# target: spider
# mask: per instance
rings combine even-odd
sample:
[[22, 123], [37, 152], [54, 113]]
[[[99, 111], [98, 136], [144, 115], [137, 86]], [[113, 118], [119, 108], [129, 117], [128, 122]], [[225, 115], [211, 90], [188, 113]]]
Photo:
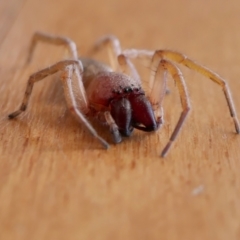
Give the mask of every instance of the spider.
[[[93, 47], [91, 53], [95, 53], [104, 48], [108, 51], [110, 62], [110, 67], [104, 64], [91, 58], [83, 58], [78, 56], [76, 45], [71, 39], [60, 36], [55, 36], [40, 32], [36, 32], [33, 36], [31, 43], [27, 63], [31, 61], [34, 50], [38, 42], [43, 42], [56, 45], [64, 45], [69, 51], [71, 56], [71, 60], [63, 60], [34, 73], [29, 77], [24, 97], [21, 105], [19, 109], [9, 115], [10, 119], [14, 118], [21, 114], [27, 108], [34, 84], [48, 76], [59, 71], [61, 72], [61, 79], [67, 104], [69, 109], [76, 117], [106, 149], [109, 145], [96, 131], [87, 119], [89, 117], [95, 117], [108, 125], [113, 136], [113, 140], [116, 144], [122, 141], [122, 136], [130, 136], [135, 128], [147, 132], [156, 131], [163, 123], [163, 113], [162, 102], [166, 92], [167, 73], [170, 73], [178, 88], [180, 96], [182, 108], [182, 112], [176, 125], [168, 142], [161, 152], [162, 157], [166, 156], [170, 149], [185, 121], [191, 107], [185, 81], [181, 72], [176, 63], [181, 64], [207, 77], [222, 87], [235, 128], [237, 133], [240, 134], [240, 128], [231, 94], [226, 81], [214, 72], [190, 59], [186, 56], [176, 51], [164, 50], [150, 51], [146, 50], [128, 49], [122, 50], [119, 41], [115, 36], [107, 35], [98, 40]], [[145, 58], [150, 60], [150, 75], [149, 86], [150, 90], [147, 95], [143, 90], [140, 77], [131, 59], [140, 59]], [[76, 82], [78, 87], [78, 96], [77, 98], [73, 86], [73, 82]]]

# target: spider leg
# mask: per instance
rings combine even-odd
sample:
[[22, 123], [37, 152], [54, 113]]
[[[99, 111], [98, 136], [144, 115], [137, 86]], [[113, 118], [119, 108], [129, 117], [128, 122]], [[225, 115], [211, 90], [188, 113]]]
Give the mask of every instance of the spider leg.
[[[158, 67], [154, 68], [151, 67], [150, 86], [150, 92], [149, 99], [152, 105], [155, 112], [157, 121], [159, 125], [163, 124], [163, 115], [162, 102], [166, 93], [167, 85], [166, 83], [167, 79], [167, 72], [169, 72], [175, 81], [179, 91], [182, 106], [183, 110], [178, 121], [176, 126], [171, 136], [169, 141], [163, 150], [161, 154], [162, 157], [166, 156], [170, 148], [177, 137], [180, 130], [181, 129], [189, 111], [190, 111], [190, 103], [186, 86], [185, 81], [180, 70], [172, 63], [163, 59], [158, 62]], [[127, 61], [129, 56], [128, 52], [124, 52], [119, 56], [124, 56], [124, 60]], [[138, 57], [137, 53], [134, 57]], [[125, 61], [125, 68], [127, 65]]]
[[122, 73], [128, 75], [139, 82], [140, 84], [140, 78], [138, 73], [133, 64], [128, 57], [123, 54], [122, 53], [120, 42], [118, 38], [116, 36], [112, 35], [107, 35], [100, 38], [94, 45], [93, 47], [89, 52], [90, 57], [104, 48], [108, 49], [107, 50], [110, 61], [111, 66], [114, 71], [115, 71], [119, 70], [119, 66], [120, 68]]
[[[63, 73], [61, 78], [63, 85], [65, 96], [69, 110], [73, 113], [72, 114], [76, 116], [76, 117], [79, 121], [81, 123], [86, 127], [95, 138], [97, 138], [106, 149], [109, 148], [109, 144], [101, 137], [100, 137], [96, 131], [88, 121], [85, 115], [88, 112], [80, 111], [78, 105], [76, 101], [75, 95], [73, 89], [72, 82], [73, 72], [72, 66], [69, 67], [67, 67], [65, 71]], [[85, 110], [88, 111], [87, 107], [86, 106]], [[77, 75], [78, 78], [81, 75]], [[83, 67], [81, 70], [82, 73], [83, 69]]]
[[[62, 70], [63, 73], [61, 78], [68, 107], [72, 113], [76, 116], [79, 121], [85, 125], [88, 129], [103, 145], [106, 149], [109, 146], [107, 142], [99, 136], [95, 130], [87, 120], [85, 116], [84, 117], [85, 112], [82, 113], [78, 108], [76, 100], [74, 94], [72, 84], [72, 78], [73, 73], [79, 72], [83, 71], [81, 62], [77, 60], [63, 60], [47, 68], [41, 70], [31, 75], [29, 78], [27, 86], [22, 103], [19, 109], [9, 115], [10, 120], [11, 119], [16, 117], [26, 110], [32, 91], [34, 84], [39, 81], [50, 75]], [[78, 69], [74, 69], [73, 65], [77, 65]], [[83, 105], [83, 109], [87, 110], [87, 106]], [[77, 74], [76, 77], [80, 77], [81, 76]]]
[[168, 72], [164, 66], [162, 65], [164, 64], [159, 64], [157, 69], [155, 70], [151, 68], [150, 75], [150, 90], [149, 99], [152, 105], [152, 107], [155, 113], [157, 121], [159, 122], [161, 121], [160, 125], [161, 124], [163, 124], [163, 112], [162, 103], [167, 91], [167, 78]]
[[110, 61], [110, 64], [112, 68], [114, 71], [118, 70], [118, 67], [117, 56], [121, 54], [122, 51], [119, 39], [113, 35], [105, 35], [97, 41], [89, 52], [88, 55], [91, 56], [95, 54], [104, 48], [108, 49], [107, 50]]
[[194, 70], [208, 78], [222, 87], [229, 110], [234, 122], [236, 132], [240, 135], [240, 126], [238, 118], [236, 112], [234, 104], [232, 99], [232, 95], [230, 91], [227, 83], [224, 79], [214, 72], [207, 68], [195, 62], [184, 55], [175, 51], [165, 50], [151, 51], [145, 50], [129, 49], [128, 49], [123, 51], [123, 55], [124, 54], [130, 58], [139, 58], [142, 56], [148, 57], [152, 59], [152, 69], [156, 69], [161, 59], [168, 59], [185, 66], [192, 70]]
[[19, 110], [16, 111], [10, 114], [9, 115], [10, 120], [11, 119], [16, 117], [26, 110], [32, 91], [34, 83], [35, 83], [43, 79], [48, 76], [53, 74], [59, 71], [59, 70], [63, 70], [68, 66], [74, 64], [79, 64], [79, 62], [75, 60], [63, 60], [65, 61], [61, 61], [51, 66], [41, 70], [33, 74], [29, 77], [23, 100]]
[[119, 54], [117, 58], [119, 66], [120, 66], [121, 70], [121, 72], [129, 76], [136, 81], [139, 85], [140, 87], [141, 82], [140, 77], [136, 69], [133, 64], [128, 57], [123, 54]]
[[37, 43], [41, 41], [42, 42], [49, 43], [55, 45], [61, 45], [67, 47], [71, 56], [72, 59], [77, 60], [78, 60], [78, 56], [76, 44], [70, 39], [66, 37], [52, 35], [40, 32], [36, 32], [33, 36], [31, 42], [29, 50], [29, 52], [27, 60], [27, 64], [31, 62], [34, 50], [35, 50]]
[[[38, 42], [42, 42], [49, 43], [55, 45], [61, 45], [67, 47], [71, 56], [71, 58], [77, 61], [78, 59], [78, 55], [77, 48], [75, 42], [70, 39], [66, 37], [61, 36], [57, 36], [46, 33], [40, 32], [36, 32], [33, 36], [31, 42], [29, 50], [28, 58], [26, 63], [30, 63], [35, 49]], [[85, 90], [80, 76], [77, 76], [76, 79], [79, 89], [80, 96], [81, 100], [85, 103], [82, 103], [82, 108], [86, 109], [88, 104], [87, 101]], [[75, 71], [75, 75], [79, 75], [79, 71]]]
[[171, 62], [166, 60], [162, 59], [159, 64], [159, 67], [162, 67], [170, 73], [176, 84], [178, 88], [180, 96], [181, 103], [183, 110], [180, 116], [176, 126], [169, 140], [169, 141], [162, 151], [161, 156], [165, 157], [176, 138], [177, 138], [178, 134], [182, 127], [184, 122], [185, 122], [187, 115], [189, 112], [191, 107], [190, 104], [189, 98], [185, 81], [181, 72], [180, 69]]
[[110, 128], [110, 132], [113, 134], [113, 138], [115, 143], [120, 143], [122, 140], [122, 138], [117, 125], [110, 112], [109, 111], [105, 111], [107, 112], [104, 112], [104, 114], [106, 121]]

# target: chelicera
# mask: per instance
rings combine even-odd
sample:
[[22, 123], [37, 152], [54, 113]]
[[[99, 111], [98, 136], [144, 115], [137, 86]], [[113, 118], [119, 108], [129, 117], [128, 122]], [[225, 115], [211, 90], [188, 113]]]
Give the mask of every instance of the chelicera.
[[[68, 48], [71, 56], [69, 60], [64, 60], [56, 63], [51, 66], [34, 73], [29, 77], [27, 86], [23, 100], [20, 109], [8, 115], [10, 119], [14, 118], [26, 110], [34, 83], [35, 83], [56, 72], [61, 71], [61, 79], [67, 104], [70, 110], [76, 117], [99, 141], [107, 149], [109, 145], [96, 131], [87, 119], [89, 117], [95, 117], [102, 121], [108, 125], [113, 136], [114, 143], [118, 143], [122, 141], [122, 136], [130, 136], [134, 129], [138, 129], [147, 132], [156, 131], [163, 123], [163, 115], [162, 102], [166, 92], [167, 73], [170, 73], [178, 88], [183, 109], [178, 121], [168, 142], [161, 152], [163, 158], [168, 152], [183, 125], [190, 109], [190, 103], [185, 81], [181, 72], [176, 63], [181, 64], [205, 76], [222, 87], [229, 110], [235, 126], [236, 132], [240, 133], [239, 123], [234, 106], [231, 94], [226, 81], [214, 72], [190, 59], [186, 56], [178, 52], [165, 50], [150, 51], [146, 50], [128, 49], [122, 50], [119, 41], [116, 37], [111, 35], [105, 36], [97, 41], [92, 50], [92, 54], [106, 47], [110, 60], [110, 67], [104, 64], [90, 58], [83, 58], [78, 56], [76, 45], [73, 41], [68, 38], [59, 36], [54, 36], [47, 34], [38, 32], [34, 34], [31, 42], [28, 60], [30, 62], [36, 45], [39, 41], [56, 45], [62, 45]], [[150, 63], [150, 74], [149, 87], [150, 91], [146, 94], [142, 87], [141, 79], [131, 59], [140, 59], [143, 58], [148, 59]], [[77, 82], [78, 88], [78, 97], [76, 97], [75, 90], [73, 86], [73, 81]]]

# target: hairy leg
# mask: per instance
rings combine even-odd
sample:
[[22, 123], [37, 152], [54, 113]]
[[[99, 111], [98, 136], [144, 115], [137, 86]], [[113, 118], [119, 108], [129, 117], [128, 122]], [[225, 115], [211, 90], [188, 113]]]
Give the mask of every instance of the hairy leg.
[[78, 60], [78, 56], [76, 44], [70, 39], [66, 37], [60, 36], [51, 35], [46, 33], [38, 32], [36, 32], [33, 36], [31, 42], [29, 50], [28, 58], [27, 59], [27, 63], [30, 63], [32, 59], [33, 53], [35, 49], [38, 42], [43, 42], [54, 45], [61, 45], [66, 47], [69, 51], [71, 58], [75, 60]]
[[232, 99], [232, 95], [229, 89], [227, 82], [221, 77], [217, 74], [211, 70], [195, 62], [186, 56], [180, 53], [175, 51], [165, 50], [150, 51], [146, 50], [131, 49], [127, 49], [123, 51], [123, 55], [124, 54], [130, 58], [136, 58], [147, 57], [153, 60], [152, 61], [151, 67], [153, 71], [156, 70], [161, 59], [168, 59], [175, 62], [183, 65], [187, 67], [192, 70], [194, 70], [208, 78], [222, 87], [225, 97], [230, 113], [230, 114], [233, 119], [235, 127], [236, 132], [240, 135], [240, 126], [238, 118], [236, 112], [234, 104]]

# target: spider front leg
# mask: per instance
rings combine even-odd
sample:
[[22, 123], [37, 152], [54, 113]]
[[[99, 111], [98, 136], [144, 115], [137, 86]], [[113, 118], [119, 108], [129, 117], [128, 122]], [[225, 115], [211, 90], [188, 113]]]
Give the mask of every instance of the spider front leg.
[[[9, 114], [9, 118], [11, 119], [16, 117], [26, 110], [32, 91], [34, 84], [39, 81], [44, 79], [46, 77], [55, 73], [59, 71], [63, 71], [61, 79], [63, 85], [66, 101], [69, 109], [77, 118], [82, 124], [86, 126], [89, 131], [100, 141], [105, 148], [109, 147], [108, 143], [100, 137], [92, 126], [87, 120], [84, 114], [87, 114], [88, 108], [86, 101], [81, 101], [81, 112], [79, 109], [74, 95], [72, 83], [73, 72], [77, 78], [81, 76], [83, 69], [81, 62], [77, 60], [65, 60], [57, 63], [49, 67], [32, 74], [29, 78], [27, 86], [22, 103], [19, 109], [13, 113]], [[81, 82], [81, 79], [78, 78], [78, 82]], [[75, 69], [74, 65], [77, 65], [77, 69]], [[86, 96], [81, 96], [84, 98]], [[85, 91], [81, 91], [81, 93]]]
[[192, 60], [190, 59], [186, 56], [180, 53], [172, 51], [166, 50], [159, 50], [154, 53], [152, 60], [153, 65], [157, 63], [159, 59], [166, 58], [176, 62], [185, 66], [192, 70], [194, 70], [207, 77], [214, 82], [221, 86], [223, 90], [229, 109], [231, 117], [233, 118], [234, 123], [236, 132], [240, 135], [240, 127], [235, 108], [232, 98], [232, 95], [229, 89], [227, 82], [217, 74], [205, 67], [201, 65], [196, 63]]
[[[80, 122], [81, 123], [88, 129], [93, 136], [99, 140], [104, 147], [104, 148], [108, 149], [109, 148], [109, 144], [101, 137], [100, 137], [96, 131], [88, 121], [86, 117], [85, 116], [88, 112], [88, 107], [89, 106], [85, 105], [84, 101], [81, 102], [81, 109], [82, 111], [79, 110], [74, 93], [72, 83], [73, 70], [76, 73], [77, 73], [79, 72], [75, 70], [77, 69], [72, 69], [71, 67], [66, 69], [67, 70], [63, 72], [61, 80], [62, 80], [65, 96], [69, 110], [73, 113]], [[80, 74], [75, 74], [77, 78], [81, 76], [81, 74]], [[81, 73], [83, 72], [83, 69], [81, 64]], [[81, 96], [85, 98], [87, 97], [83, 96]], [[80, 79], [77, 81], [80, 82]], [[83, 92], [85, 91], [80, 91]]]
[[176, 138], [177, 138], [178, 134], [182, 127], [191, 108], [188, 94], [186, 86], [185, 81], [180, 70], [172, 63], [166, 60], [162, 59], [159, 64], [158, 68], [162, 66], [165, 69], [170, 73], [173, 79], [174, 79], [179, 91], [182, 106], [183, 110], [178, 121], [176, 126], [169, 140], [169, 141], [165, 147], [162, 151], [161, 156], [165, 157]]
[[170, 148], [177, 137], [179, 132], [181, 129], [189, 111], [190, 111], [190, 103], [186, 86], [185, 81], [180, 70], [172, 63], [166, 60], [162, 59], [159, 63], [155, 71], [151, 70], [151, 74], [152, 88], [149, 97], [153, 107], [153, 109], [159, 113], [158, 121], [163, 121], [163, 114], [161, 105], [166, 92], [167, 71], [169, 72], [174, 80], [179, 91], [182, 106], [183, 110], [178, 121], [176, 126], [167, 144], [162, 151], [161, 157], [165, 157], [168, 152], [169, 152]]
[[132, 49], [128, 49], [123, 51], [123, 55], [124, 54], [130, 58], [136, 58], [147, 57], [152, 60], [151, 67], [152, 71], [156, 70], [161, 59], [168, 59], [185, 66], [192, 70], [194, 70], [208, 78], [222, 87], [227, 103], [230, 113], [231, 117], [233, 118], [235, 129], [238, 134], [240, 134], [240, 126], [232, 98], [232, 95], [229, 89], [227, 82], [217, 74], [209, 69], [197, 63], [190, 59], [186, 56], [180, 53], [175, 51], [165, 50], [152, 51], [144, 50]]

